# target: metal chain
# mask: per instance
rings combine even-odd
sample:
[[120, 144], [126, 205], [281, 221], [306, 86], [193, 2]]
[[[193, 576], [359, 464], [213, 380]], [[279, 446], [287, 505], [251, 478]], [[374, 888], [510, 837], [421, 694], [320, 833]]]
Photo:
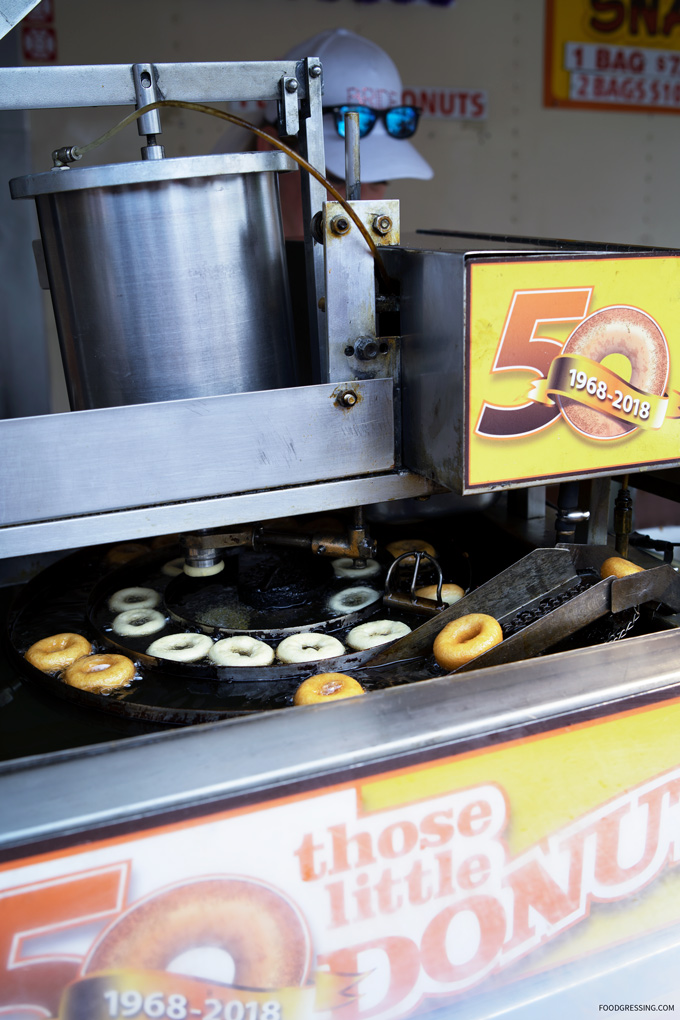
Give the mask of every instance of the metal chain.
[[503, 624], [503, 633], [505, 638], [509, 637], [571, 600], [597, 582], [598, 578], [594, 576], [582, 576], [578, 582], [567, 590], [559, 594], [545, 597], [535, 606], [531, 609], [522, 610], [509, 620]]

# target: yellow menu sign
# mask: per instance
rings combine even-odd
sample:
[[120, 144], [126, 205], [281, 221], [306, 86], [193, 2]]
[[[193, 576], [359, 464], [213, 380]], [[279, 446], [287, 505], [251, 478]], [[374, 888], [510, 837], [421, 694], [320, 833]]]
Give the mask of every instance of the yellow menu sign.
[[545, 106], [557, 106], [665, 112], [680, 112], [680, 5], [674, 0], [654, 0], [648, 3], [637, 0], [546, 0], [545, 79]]
[[470, 491], [508, 482], [535, 481], [625, 470], [648, 464], [667, 465], [680, 462], [680, 329], [678, 313], [679, 256], [660, 256], [472, 262], [469, 269], [470, 305], [467, 342], [468, 385], [465, 489]]

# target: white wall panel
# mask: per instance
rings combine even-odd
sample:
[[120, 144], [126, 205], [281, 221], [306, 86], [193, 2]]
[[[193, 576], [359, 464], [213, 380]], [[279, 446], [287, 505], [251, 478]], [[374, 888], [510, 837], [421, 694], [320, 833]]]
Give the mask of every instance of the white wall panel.
[[[402, 225], [406, 232], [421, 225], [511, 231], [673, 245], [680, 234], [680, 210], [669, 200], [673, 169], [680, 154], [680, 117], [676, 115], [544, 109], [542, 103], [544, 0], [460, 0], [451, 7], [383, 2], [365, 6], [348, 0], [166, 0], [117, 0], [115, 7], [100, 0], [55, 0], [60, 63], [166, 60], [268, 59], [280, 56], [291, 44], [324, 28], [342, 24], [383, 44], [397, 61], [406, 84], [450, 88], [483, 88], [489, 92], [489, 117], [484, 123], [424, 119], [417, 138], [418, 147], [437, 170], [434, 182], [396, 182], [391, 191], [403, 200]], [[33, 113], [35, 168], [45, 167], [55, 144], [87, 140], [112, 121], [112, 110]], [[165, 141], [173, 156], [208, 150], [222, 129], [221, 124], [179, 111], [164, 113]], [[134, 126], [96, 155], [99, 161], [137, 158], [137, 137]]]

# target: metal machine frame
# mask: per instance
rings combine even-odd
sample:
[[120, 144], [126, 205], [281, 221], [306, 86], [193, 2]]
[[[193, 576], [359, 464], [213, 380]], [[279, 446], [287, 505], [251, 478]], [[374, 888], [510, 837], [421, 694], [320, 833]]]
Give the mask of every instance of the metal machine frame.
[[[305, 387], [76, 412], [0, 421], [0, 558], [212, 527], [437, 492], [436, 483], [400, 467], [399, 355], [397, 343], [387, 342], [383, 357], [365, 361], [346, 350], [348, 337], [365, 340], [375, 328], [373, 262], [356, 231], [344, 240], [332, 226], [338, 210], [329, 202], [320, 226], [325, 245], [306, 237], [314, 321], [320, 324], [318, 383]], [[464, 748], [507, 739], [672, 697], [678, 691], [677, 636], [673, 631], [640, 640], [517, 662], [385, 691], [314, 712], [281, 711], [127, 740], [0, 766], [0, 793], [4, 806], [0, 828], [0, 856], [9, 861], [45, 847], [77, 843], [80, 835], [131, 831], [187, 811], [196, 817], [212, 808], [338, 777], [406, 762], [428, 762]], [[140, 104], [139, 84], [146, 73], [159, 96], [204, 101], [259, 99], [279, 101], [282, 126], [293, 133], [299, 116], [302, 149], [316, 167], [323, 167], [319, 62], [312, 58], [298, 63], [149, 65], [0, 70], [0, 105], [6, 109], [90, 105], [97, 91], [97, 105]], [[323, 209], [324, 189], [312, 179], [304, 190], [307, 223]], [[503, 1007], [527, 1017], [524, 987], [501, 991]], [[354, 203], [369, 228], [378, 211], [372, 203]], [[671, 930], [661, 950], [676, 951], [677, 935]], [[489, 1015], [473, 1002], [464, 1017]], [[147, 138], [148, 158], [157, 158], [156, 142]], [[398, 234], [387, 233], [388, 243], [398, 243]], [[569, 990], [553, 986], [545, 995]]]
[[[0, 422], [1, 469], [4, 480], [0, 524], [0, 556], [15, 556], [105, 541], [185, 530], [425, 494], [437, 489], [432, 483], [397, 466], [391, 372], [361, 371], [367, 367], [343, 354], [349, 336], [360, 337], [375, 329], [373, 260], [357, 230], [340, 244], [316, 244], [308, 230], [306, 244], [313, 322], [320, 323], [319, 378], [330, 382], [302, 388], [65, 413]], [[152, 64], [0, 69], [0, 108], [15, 109], [94, 105], [143, 104], [169, 96], [189, 101], [259, 100], [278, 101], [283, 134], [300, 134], [301, 151], [314, 166], [324, 168], [320, 65], [314, 57], [303, 61], [238, 64]], [[306, 223], [322, 210], [323, 186], [305, 173], [302, 183]], [[68, 447], [68, 465], [79, 464], [95, 433], [103, 444], [96, 459], [85, 459], [82, 479], [74, 479], [63, 458]], [[168, 466], [165, 454], [170, 442], [178, 465], [191, 453], [193, 481]], [[396, 219], [396, 203], [354, 203], [370, 225], [384, 204]], [[140, 129], [153, 142], [160, 127], [156, 110], [140, 118]], [[218, 441], [225, 465], [215, 470], [214, 455], [206, 453], [204, 466], [196, 465], [196, 450], [212, 451]], [[327, 236], [340, 240], [331, 222], [337, 211], [331, 204], [324, 227]], [[377, 243], [394, 243], [399, 228], [375, 233]], [[154, 143], [143, 151], [147, 158], [160, 158]], [[91, 504], [85, 492], [106, 494]], [[146, 438], [141, 450], [135, 438], [142, 433]], [[158, 478], [158, 463], [164, 461], [163, 480]], [[129, 457], [129, 443], [135, 444], [134, 463]], [[394, 356], [382, 360], [393, 369]], [[252, 464], [268, 466], [252, 473]]]

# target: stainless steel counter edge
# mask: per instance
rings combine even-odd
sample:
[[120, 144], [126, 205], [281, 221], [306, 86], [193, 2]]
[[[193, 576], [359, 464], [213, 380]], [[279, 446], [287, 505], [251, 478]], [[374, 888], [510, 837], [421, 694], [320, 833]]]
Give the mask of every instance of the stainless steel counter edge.
[[141, 738], [0, 766], [0, 847], [8, 847], [139, 817], [222, 800], [235, 795], [346, 770], [353, 767], [549, 719], [680, 685], [680, 633], [674, 631], [483, 670], [462, 679], [439, 678], [331, 705], [285, 710]]

